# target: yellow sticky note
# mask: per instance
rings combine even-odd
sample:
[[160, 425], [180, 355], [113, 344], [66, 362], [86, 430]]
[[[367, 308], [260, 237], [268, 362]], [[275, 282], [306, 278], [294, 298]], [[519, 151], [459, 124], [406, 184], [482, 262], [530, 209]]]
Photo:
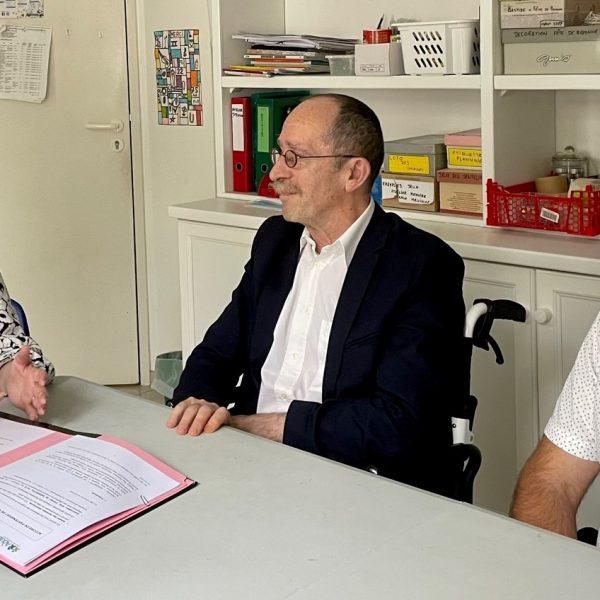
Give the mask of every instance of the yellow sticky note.
[[480, 168], [482, 165], [482, 152], [480, 148], [471, 148], [449, 147], [447, 148], [448, 154], [448, 165], [456, 167], [463, 167]]
[[430, 173], [430, 160], [429, 156], [423, 155], [408, 155], [390, 154], [389, 157], [388, 171], [395, 173], [403, 173], [429, 175]]

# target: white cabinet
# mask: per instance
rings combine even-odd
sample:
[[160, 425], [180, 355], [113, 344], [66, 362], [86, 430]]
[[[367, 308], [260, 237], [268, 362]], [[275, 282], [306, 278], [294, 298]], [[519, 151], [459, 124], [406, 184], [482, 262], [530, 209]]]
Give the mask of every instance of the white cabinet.
[[221, 313], [230, 300], [232, 292], [241, 278], [244, 266], [250, 255], [250, 249], [256, 230], [183, 221], [179, 221], [180, 282], [181, 286], [182, 318], [182, 341], [184, 362], [193, 349], [202, 339], [207, 329]]
[[[496, 321], [491, 334], [500, 345], [505, 361], [503, 365], [496, 364], [493, 351], [486, 352], [476, 347], [473, 352], [471, 375], [471, 392], [479, 401], [474, 424], [475, 442], [484, 456], [482, 466], [476, 480], [474, 501], [477, 505], [507, 513], [519, 468], [537, 441], [537, 410], [535, 398], [535, 330], [530, 321], [524, 324], [505, 321]], [[464, 290], [465, 302], [468, 308], [476, 298], [509, 299], [521, 303], [528, 311], [533, 304], [535, 270], [480, 261], [466, 260]]]
[[600, 311], [600, 278], [572, 274], [538, 270], [536, 278], [536, 288], [538, 312], [535, 316], [541, 321], [537, 325], [539, 352], [538, 358], [539, 388], [539, 424], [541, 433], [551, 415], [557, 398], [576, 358], [580, 346], [595, 317]]

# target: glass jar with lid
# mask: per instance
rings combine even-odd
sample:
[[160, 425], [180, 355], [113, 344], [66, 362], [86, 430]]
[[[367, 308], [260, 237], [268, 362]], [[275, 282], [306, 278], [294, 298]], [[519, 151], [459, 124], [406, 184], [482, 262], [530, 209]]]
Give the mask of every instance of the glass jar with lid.
[[565, 175], [571, 180], [583, 177], [587, 177], [588, 171], [588, 161], [583, 155], [576, 153], [573, 146], [566, 146], [564, 151], [560, 151], [553, 155], [552, 160], [552, 172], [556, 175]]

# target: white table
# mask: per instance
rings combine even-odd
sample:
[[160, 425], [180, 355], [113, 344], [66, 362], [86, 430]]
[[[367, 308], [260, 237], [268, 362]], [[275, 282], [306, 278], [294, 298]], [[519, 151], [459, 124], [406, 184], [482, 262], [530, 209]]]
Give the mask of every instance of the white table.
[[[133, 442], [199, 482], [199, 486], [26, 579], [0, 565], [0, 598], [22, 600], [44, 598], [136, 598], [277, 599], [461, 599], [583, 599], [600, 597], [600, 552], [583, 544], [511, 521], [504, 517], [425, 493], [306, 453], [227, 428], [199, 438], [180, 437], [165, 427], [168, 410], [160, 405], [73, 378], [59, 377], [52, 386], [46, 421], [71, 429], [116, 435]], [[3, 400], [0, 410], [17, 413]]]

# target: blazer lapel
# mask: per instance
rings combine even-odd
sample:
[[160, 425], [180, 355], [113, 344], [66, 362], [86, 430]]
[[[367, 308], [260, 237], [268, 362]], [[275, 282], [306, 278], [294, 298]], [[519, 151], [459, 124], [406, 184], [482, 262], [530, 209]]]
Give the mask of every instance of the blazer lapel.
[[357, 312], [368, 286], [374, 269], [379, 259], [379, 254], [386, 241], [390, 225], [385, 213], [377, 204], [374, 213], [357, 248], [347, 272], [337, 305], [330, 334], [323, 380], [323, 399], [333, 396], [345, 344]]
[[291, 240], [278, 261], [273, 266], [274, 275], [266, 278], [257, 306], [252, 347], [250, 353], [250, 360], [252, 364], [263, 365], [273, 342], [274, 330], [286, 299], [292, 287], [299, 257], [299, 236], [290, 236]]

